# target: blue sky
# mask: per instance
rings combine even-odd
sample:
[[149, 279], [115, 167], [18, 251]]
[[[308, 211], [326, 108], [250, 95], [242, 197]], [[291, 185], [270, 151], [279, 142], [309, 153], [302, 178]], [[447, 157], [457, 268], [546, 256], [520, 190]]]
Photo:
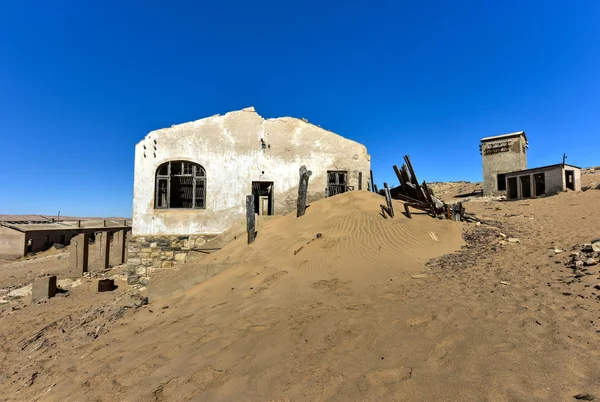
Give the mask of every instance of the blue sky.
[[0, 164], [3, 174], [0, 189], [0, 213], [33, 213], [94, 216], [131, 215], [134, 145], [152, 130], [253, 105], [263, 117], [299, 116], [368, 146], [376, 182], [397, 183], [391, 165], [402, 163], [402, 156], [409, 153], [421, 181], [481, 180], [480, 137], [525, 129], [530, 140], [529, 167], [560, 162], [565, 151], [569, 162], [583, 167], [600, 163], [600, 1], [448, 1], [419, 2], [305, 1], [300, 2], [54, 1], [2, 1], [0, 8]]

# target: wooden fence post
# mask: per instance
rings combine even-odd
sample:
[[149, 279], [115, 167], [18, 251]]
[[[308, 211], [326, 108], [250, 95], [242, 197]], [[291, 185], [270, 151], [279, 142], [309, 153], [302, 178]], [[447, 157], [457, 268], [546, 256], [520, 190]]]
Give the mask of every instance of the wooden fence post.
[[371, 169], [370, 171], [370, 179], [371, 187], [371, 191], [376, 192], [377, 192], [375, 182], [374, 184], [373, 173]]
[[394, 213], [392, 201], [390, 191], [388, 187], [388, 185], [385, 181], [384, 185], [386, 201], [390, 216], [393, 218], [394, 218]]
[[246, 200], [246, 216], [247, 224], [248, 240], [248, 244], [250, 244], [255, 240], [256, 236], [255, 218], [255, 214], [254, 195], [247, 195]]
[[308, 181], [313, 171], [307, 170], [306, 166], [303, 165], [299, 171], [300, 176], [298, 192], [297, 209], [297, 217], [301, 217], [305, 214], [306, 206], [307, 191], [308, 187]]

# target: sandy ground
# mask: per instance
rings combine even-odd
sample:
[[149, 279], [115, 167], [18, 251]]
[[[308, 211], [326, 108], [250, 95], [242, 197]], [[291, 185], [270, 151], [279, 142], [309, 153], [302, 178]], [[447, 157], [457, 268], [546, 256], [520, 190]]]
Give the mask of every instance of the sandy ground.
[[[69, 297], [52, 299], [46, 303], [5, 310], [0, 315], [1, 389], [6, 400], [35, 400], [222, 401], [241, 400], [278, 401], [330, 400], [409, 401], [438, 400], [461, 401], [566, 401], [581, 393], [600, 395], [600, 341], [599, 266], [590, 266], [590, 274], [575, 278], [568, 265], [570, 252], [600, 236], [600, 191], [592, 190], [524, 201], [468, 201], [465, 207], [486, 222], [480, 225], [444, 221], [416, 214], [411, 221], [399, 213], [395, 219], [384, 219], [380, 214], [381, 197], [367, 192], [348, 193], [313, 203], [303, 218], [288, 216], [266, 221], [252, 246], [240, 237], [194, 264], [224, 264], [228, 269], [202, 283], [169, 294], [161, 291], [159, 279], [148, 290], [162, 295], [144, 306], [143, 296], [123, 285], [110, 294], [95, 294], [92, 279], [72, 290]], [[600, 182], [596, 175], [586, 175], [584, 182]], [[521, 242], [503, 244], [503, 234]]]

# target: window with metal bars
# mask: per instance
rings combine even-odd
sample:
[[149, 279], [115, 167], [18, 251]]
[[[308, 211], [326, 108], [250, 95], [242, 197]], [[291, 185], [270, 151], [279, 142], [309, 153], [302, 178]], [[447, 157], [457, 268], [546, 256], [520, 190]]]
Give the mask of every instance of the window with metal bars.
[[328, 179], [327, 192], [327, 196], [331, 196], [343, 193], [347, 191], [347, 171], [327, 171]]
[[198, 164], [186, 161], [170, 161], [159, 166], [156, 172], [155, 191], [155, 209], [206, 209], [206, 173], [204, 168]]

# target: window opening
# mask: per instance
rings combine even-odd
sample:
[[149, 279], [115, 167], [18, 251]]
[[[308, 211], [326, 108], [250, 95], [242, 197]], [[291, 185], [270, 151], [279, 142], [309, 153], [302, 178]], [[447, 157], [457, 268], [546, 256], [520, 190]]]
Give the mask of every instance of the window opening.
[[202, 209], [206, 208], [206, 173], [204, 168], [198, 164], [185, 161], [171, 161], [163, 164], [158, 167], [156, 175], [155, 190], [155, 208], [160, 209], [166, 208], [177, 209]]
[[327, 196], [332, 196], [343, 193], [347, 191], [347, 171], [327, 171], [328, 177]]

